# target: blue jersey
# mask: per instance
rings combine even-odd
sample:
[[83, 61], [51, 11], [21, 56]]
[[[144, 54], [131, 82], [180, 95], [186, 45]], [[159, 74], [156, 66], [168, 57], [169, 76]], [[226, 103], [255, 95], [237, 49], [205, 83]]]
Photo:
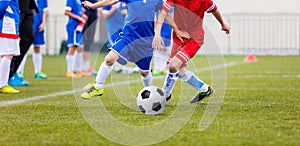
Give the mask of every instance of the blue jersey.
[[18, 0], [0, 0], [0, 37], [2, 37], [16, 39], [18, 38], [19, 30], [20, 17], [19, 10]]
[[43, 12], [47, 11], [48, 9], [48, 5], [47, 0], [35, 0], [38, 8], [39, 9], [39, 13], [37, 13], [34, 17], [34, 31], [37, 32], [41, 23], [42, 23]]
[[[65, 8], [65, 10], [67, 10], [76, 15], [82, 17], [82, 5], [80, 0], [67, 0]], [[69, 19], [67, 25], [68, 28], [72, 28], [73, 29], [74, 27], [74, 30], [77, 26], [79, 22], [77, 21], [79, 20], [69, 17]]]
[[139, 39], [139, 42], [141, 42], [145, 45], [146, 44], [151, 46], [152, 42], [152, 38], [154, 35], [154, 22], [155, 14], [161, 9], [163, 1], [161, 0], [119, 0], [126, 3], [127, 3], [128, 11], [127, 17], [125, 21], [125, 25], [122, 31], [123, 31], [124, 36], [131, 36], [136, 38], [134, 39]]
[[133, 62], [143, 71], [150, 71], [150, 64], [153, 53], [152, 42], [154, 34], [154, 21], [155, 15], [161, 8], [162, 4], [162, 0], [119, 0], [119, 1], [127, 3], [127, 15], [124, 26], [122, 30], [122, 35], [111, 48], [113, 50], [118, 53], [120, 57], [117, 61], [121, 64], [125, 64], [129, 61]]
[[[118, 38], [119, 34], [121, 31], [124, 25], [125, 19], [125, 15], [122, 15], [121, 12], [122, 10], [126, 9], [126, 4], [124, 3], [120, 3], [120, 7], [115, 11], [114, 12], [111, 16], [106, 19], [106, 23], [107, 31], [109, 36], [110, 42], [110, 46]], [[111, 6], [105, 6], [107, 7], [103, 7], [102, 12], [103, 14], [108, 13], [108, 11], [113, 7]]]

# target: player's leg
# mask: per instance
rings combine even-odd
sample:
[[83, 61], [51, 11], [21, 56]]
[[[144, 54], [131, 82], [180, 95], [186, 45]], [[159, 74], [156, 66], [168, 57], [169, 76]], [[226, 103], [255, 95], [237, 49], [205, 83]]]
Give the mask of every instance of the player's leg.
[[150, 65], [152, 57], [153, 56], [148, 56], [150, 57], [146, 57], [140, 60], [135, 63], [138, 67], [141, 75], [142, 77], [142, 82], [144, 86], [144, 87], [151, 86], [152, 84], [152, 77]]
[[167, 101], [171, 99], [171, 94], [174, 87], [176, 83], [179, 76], [179, 70], [183, 63], [180, 59], [175, 56], [171, 59], [170, 60], [168, 65], [169, 71], [166, 77], [164, 82], [163, 89], [164, 92], [166, 97], [167, 97]]
[[34, 46], [34, 51], [32, 55], [32, 59], [34, 67], [34, 78], [44, 79], [48, 78], [46, 77], [48, 76], [41, 71], [42, 69], [42, 55], [40, 50], [40, 46], [38, 45], [36, 46]]
[[81, 47], [77, 47], [75, 52], [74, 55], [74, 61], [73, 72], [77, 73], [81, 73], [82, 68], [83, 56], [83, 48]]
[[27, 59], [27, 54], [25, 54], [22, 61], [21, 62], [18, 68], [16, 73], [9, 79], [8, 84], [12, 86], [26, 86], [28, 85], [28, 81], [24, 80], [24, 71]]
[[[35, 37], [35, 39], [33, 43], [34, 49], [34, 51], [32, 55], [32, 59], [34, 67], [34, 78], [42, 79], [46, 79], [47, 77], [47, 75], [42, 72], [42, 63], [43, 57], [40, 48], [40, 46], [45, 44], [44, 31], [39, 32], [39, 31], [34, 33]], [[35, 30], [38, 30], [39, 25], [36, 25], [35, 23], [34, 27], [36, 27]]]
[[19, 77], [24, 78], [24, 72], [25, 66], [27, 59], [27, 54], [25, 54], [23, 59], [19, 67], [18, 68], [17, 73]]
[[9, 72], [11, 60], [13, 57], [13, 55], [5, 55], [1, 57], [0, 62], [0, 93], [5, 93], [12, 94], [21, 92], [17, 90], [16, 90], [10, 86], [8, 85], [7, 84], [9, 76]]
[[20, 54], [19, 43], [18, 45], [18, 40], [4, 38], [0, 38], [1, 49], [0, 50], [0, 93], [17, 93], [21, 92], [17, 90], [6, 84], [8, 84], [10, 70], [11, 60], [12, 62], [13, 55], [18, 55]]
[[81, 97], [85, 99], [88, 99], [94, 96], [100, 96], [103, 94], [104, 90], [103, 86], [105, 81], [109, 75], [113, 65], [119, 58], [119, 55], [114, 51], [110, 51], [106, 56], [104, 62], [103, 61], [101, 65], [97, 73], [95, 85], [88, 89], [88, 90], [81, 94]]
[[73, 66], [75, 58], [74, 56], [75, 52], [75, 51], [77, 47], [76, 45], [71, 45], [73, 46], [69, 46], [68, 52], [66, 56], [67, 70], [67, 72], [66, 77], [71, 78], [77, 78], [81, 77], [80, 73], [74, 73], [74, 69]]
[[195, 40], [191, 40], [186, 43], [186, 44], [176, 55], [183, 63], [184, 65], [180, 67], [180, 69], [179, 78], [186, 83], [194, 88], [198, 91], [196, 96], [195, 97], [191, 99], [190, 103], [198, 102], [206, 97], [210, 96], [214, 91], [205, 82], [200, 79], [192, 72], [184, 69], [185, 65], [197, 52], [200, 48], [202, 44], [199, 45]]

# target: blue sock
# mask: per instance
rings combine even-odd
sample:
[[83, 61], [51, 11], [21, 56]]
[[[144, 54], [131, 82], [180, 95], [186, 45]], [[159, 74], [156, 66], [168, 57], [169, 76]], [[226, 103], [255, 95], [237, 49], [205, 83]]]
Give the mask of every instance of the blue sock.
[[181, 80], [185, 82], [190, 85], [196, 89], [200, 92], [206, 92], [208, 88], [208, 85], [206, 84], [196, 76], [193, 72], [186, 70], [185, 71], [185, 72], [183, 76], [182, 75]]
[[165, 94], [166, 97], [169, 97], [173, 89], [178, 78], [179, 73], [177, 72], [175, 73], [168, 73], [163, 86], [163, 90]]

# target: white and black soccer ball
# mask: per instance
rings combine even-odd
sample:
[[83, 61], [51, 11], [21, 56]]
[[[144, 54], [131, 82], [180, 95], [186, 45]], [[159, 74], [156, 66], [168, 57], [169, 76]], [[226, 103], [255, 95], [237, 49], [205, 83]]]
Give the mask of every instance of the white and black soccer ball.
[[140, 111], [147, 115], [154, 115], [162, 113], [165, 108], [166, 104], [166, 97], [165, 97], [163, 92], [160, 88], [153, 86], [149, 86], [144, 88], [138, 93], [137, 101], [137, 105]]

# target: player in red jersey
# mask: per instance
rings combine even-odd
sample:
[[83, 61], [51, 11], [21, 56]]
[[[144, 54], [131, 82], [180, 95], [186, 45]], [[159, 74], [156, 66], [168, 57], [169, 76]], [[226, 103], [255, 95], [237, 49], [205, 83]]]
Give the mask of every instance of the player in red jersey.
[[[223, 30], [228, 35], [230, 31], [230, 26], [225, 23], [220, 12], [215, 4], [212, 0], [167, 0], [163, 5], [162, 10], [159, 14], [156, 25], [155, 30], [155, 36], [153, 40], [152, 46], [154, 49], [158, 49], [160, 45], [164, 45], [161, 35], [161, 28], [165, 18], [173, 29], [173, 44], [171, 54], [169, 60], [169, 72], [165, 80], [163, 87], [167, 100], [171, 100], [171, 93], [174, 87], [178, 77], [182, 80], [198, 90], [197, 95], [191, 99], [190, 103], [198, 102], [206, 97], [210, 96], [214, 91], [211, 87], [198, 78], [194, 73], [185, 69], [186, 64], [197, 52], [201, 47], [204, 41], [204, 30], [202, 26], [202, 21], [204, 17], [205, 12], [212, 13], [221, 25]], [[172, 19], [168, 12], [174, 6], [174, 18]]]

